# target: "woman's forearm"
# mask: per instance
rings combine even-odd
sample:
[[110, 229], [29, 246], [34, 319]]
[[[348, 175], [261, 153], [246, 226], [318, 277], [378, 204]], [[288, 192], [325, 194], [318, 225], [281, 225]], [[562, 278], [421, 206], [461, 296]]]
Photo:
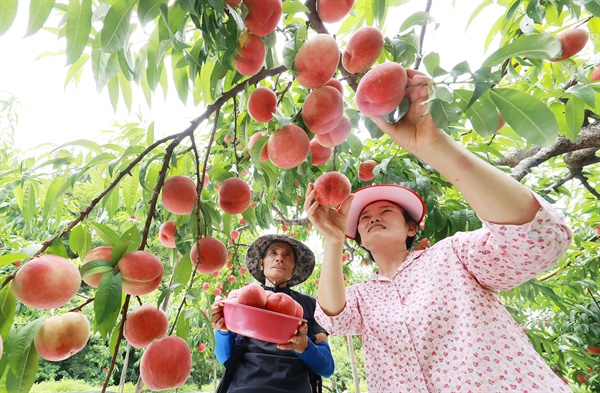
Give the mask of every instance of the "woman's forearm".
[[343, 277], [342, 260], [343, 242], [329, 242], [325, 239], [324, 246], [324, 256], [319, 280], [317, 301], [325, 313], [330, 316], [338, 315], [343, 309], [346, 301], [345, 294], [345, 287]]
[[431, 166], [458, 188], [470, 205], [482, 219], [499, 224], [513, 224], [517, 225], [530, 222], [541, 207], [529, 189], [497, 168], [477, 157], [449, 136], [445, 132], [439, 140], [418, 151], [411, 152]]

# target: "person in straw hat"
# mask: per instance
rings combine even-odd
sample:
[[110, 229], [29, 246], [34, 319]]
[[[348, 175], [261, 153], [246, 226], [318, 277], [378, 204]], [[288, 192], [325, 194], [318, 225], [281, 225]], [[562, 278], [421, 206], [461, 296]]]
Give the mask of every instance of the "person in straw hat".
[[312, 251], [303, 243], [284, 235], [270, 234], [259, 237], [249, 246], [246, 256], [246, 264], [250, 273], [267, 290], [286, 293], [300, 304], [304, 311], [303, 317], [307, 322], [301, 325], [296, 335], [292, 337], [288, 343], [279, 345], [236, 334], [228, 330], [223, 317], [223, 299], [218, 296], [212, 306], [212, 324], [215, 330], [215, 351], [218, 361], [226, 365], [226, 371], [222, 379], [218, 392], [270, 393], [285, 392], [311, 393], [321, 391], [321, 377], [330, 377], [334, 370], [334, 362], [327, 340], [327, 333], [314, 319], [316, 299], [290, 289], [310, 278], [315, 266], [315, 257]]
[[[531, 279], [552, 266], [564, 255], [572, 240], [571, 230], [566, 226], [563, 215], [542, 198], [506, 174], [475, 156], [435, 125], [431, 113], [426, 113], [429, 77], [409, 69], [407, 95], [409, 110], [399, 123], [393, 124], [380, 117], [371, 118], [394, 142], [435, 169], [458, 189], [483, 222], [483, 228], [453, 235], [424, 250], [411, 252], [411, 244], [425, 215], [425, 205], [421, 197], [412, 190], [396, 185], [377, 185], [359, 189], [336, 209], [318, 204], [313, 185], [308, 187], [304, 206], [310, 220], [324, 238], [324, 253], [317, 299], [316, 320], [332, 335], [362, 334], [369, 392], [495, 392], [511, 390], [534, 392], [568, 392], [568, 388], [535, 351], [527, 336], [501, 303], [497, 292], [511, 289]], [[370, 253], [378, 269], [368, 281], [345, 287], [342, 269], [342, 255], [345, 238], [353, 239]]]

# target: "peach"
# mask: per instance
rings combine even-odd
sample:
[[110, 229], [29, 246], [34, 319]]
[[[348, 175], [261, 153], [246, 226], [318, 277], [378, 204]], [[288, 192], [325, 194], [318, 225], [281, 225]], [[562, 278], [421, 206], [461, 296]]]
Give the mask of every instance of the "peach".
[[336, 88], [340, 93], [343, 97], [344, 91], [343, 86], [341, 82], [337, 79], [333, 78], [332, 77], [329, 81], [324, 84], [324, 86], [327, 86]]
[[303, 307], [299, 304], [301, 303], [295, 302], [296, 307], [295, 316], [298, 318], [303, 318], [304, 312]]
[[[248, 151], [251, 152], [254, 145], [257, 141], [263, 138], [268, 136], [266, 133], [262, 132], [257, 132], [250, 137], [248, 143]], [[266, 144], [265, 144], [262, 151], [261, 152], [259, 159], [260, 162], [263, 162], [269, 160], [268, 151]]]
[[337, 22], [341, 20], [348, 15], [354, 4], [354, 0], [317, 0], [317, 12], [321, 20], [326, 23], [333, 23]]
[[329, 132], [338, 125], [343, 115], [343, 97], [335, 87], [323, 86], [312, 91], [307, 97], [302, 107], [302, 118], [305, 124], [310, 131], [317, 135]]
[[126, 254], [119, 260], [117, 264], [122, 276], [122, 290], [126, 293], [135, 296], [145, 295], [157, 289], [162, 280], [164, 269], [162, 262], [152, 253], [138, 250]]
[[352, 125], [350, 119], [344, 114], [338, 125], [331, 131], [325, 134], [316, 135], [315, 138], [322, 146], [332, 148], [341, 144], [345, 141], [349, 134], [350, 134]]
[[598, 225], [594, 230], [596, 235], [599, 236], [600, 236], [600, 225]]
[[301, 46], [296, 55], [293, 67], [297, 80], [304, 88], [314, 89], [323, 86], [334, 74], [339, 63], [340, 55], [339, 49], [336, 40], [328, 34], [317, 34], [309, 39]]
[[250, 94], [247, 105], [248, 113], [253, 120], [264, 123], [269, 121], [273, 118], [273, 114], [277, 112], [277, 97], [273, 90], [263, 87], [258, 87]]
[[140, 376], [146, 386], [150, 389], [156, 391], [178, 388], [184, 384], [190, 375], [192, 364], [192, 358], [191, 351], [186, 341], [180, 337], [176, 336], [169, 336], [154, 341], [147, 347], [142, 356], [140, 362]]
[[235, 289], [230, 291], [227, 296], [227, 300], [237, 299], [239, 294], [240, 289]]
[[326, 172], [317, 178], [314, 184], [314, 189], [316, 193], [316, 199], [319, 204], [326, 206], [338, 206], [350, 196], [351, 190], [351, 185], [349, 179], [343, 174], [339, 172]]
[[332, 154], [333, 149], [329, 147], [322, 147], [316, 139], [310, 140], [310, 150], [312, 154], [312, 165], [319, 166], [324, 165], [328, 161]]
[[239, 73], [245, 76], [251, 76], [256, 74], [263, 66], [265, 60], [266, 54], [265, 46], [261, 38], [253, 34], [245, 32], [240, 35], [237, 49], [234, 55], [234, 66]]
[[284, 169], [290, 169], [299, 166], [308, 156], [310, 149], [310, 141], [305, 131], [296, 125], [288, 124], [282, 128], [277, 130], [271, 135], [267, 144], [269, 159], [278, 167]]
[[405, 69], [399, 63], [385, 63], [376, 66], [366, 73], [359, 83], [356, 93], [356, 102], [359, 110], [366, 116], [381, 116], [392, 112], [400, 103], [404, 97], [407, 80], [407, 74]]
[[238, 214], [243, 212], [250, 206], [252, 195], [249, 185], [242, 179], [234, 177], [232, 177], [225, 180], [220, 186], [218, 191], [219, 205], [223, 211], [229, 214]]
[[349, 73], [356, 74], [364, 71], [375, 63], [382, 53], [384, 42], [384, 37], [380, 30], [371, 26], [365, 26], [356, 31], [349, 40], [342, 58], [342, 63], [344, 67]]
[[34, 337], [34, 344], [39, 355], [44, 359], [50, 361], [61, 361], [70, 357], [83, 349], [87, 343], [90, 335], [90, 325], [88, 320], [83, 314], [75, 312], [67, 312], [67, 313], [50, 317], [43, 324]]
[[204, 236], [193, 245], [190, 251], [190, 257], [193, 264], [199, 272], [207, 274], [218, 272], [227, 262], [227, 249], [221, 241], [211, 236]]
[[176, 230], [177, 225], [175, 221], [165, 221], [161, 226], [159, 230], [159, 238], [161, 242], [165, 247], [170, 248], [176, 248], [175, 238]]
[[[103, 246], [92, 249], [88, 252], [83, 260], [82, 265], [91, 262], [98, 260], [106, 260], [111, 261], [112, 248], [107, 246]], [[97, 273], [86, 277], [82, 280], [94, 288], [98, 288], [101, 279], [104, 273]]]
[[248, 13], [245, 19], [245, 24], [249, 31], [260, 37], [266, 36], [275, 30], [282, 16], [282, 0], [244, 0], [244, 3], [248, 10]]
[[237, 297], [240, 304], [261, 308], [265, 308], [267, 301], [267, 294], [260, 284], [250, 284], [239, 289], [238, 295]]
[[376, 165], [378, 165], [378, 162], [373, 160], [368, 160], [361, 163], [358, 168], [358, 176], [360, 180], [365, 181], [369, 181], [374, 179], [375, 175], [373, 174], [373, 170]]
[[282, 292], [278, 292], [273, 294], [267, 299], [265, 307], [268, 310], [284, 314], [286, 315], [295, 316], [296, 312], [296, 301], [290, 296]]
[[495, 133], [501, 129], [505, 124], [505, 121], [502, 115], [498, 112], [498, 115], [499, 119], [498, 124], [494, 132]]
[[167, 333], [168, 327], [168, 319], [166, 314], [163, 310], [158, 308], [155, 305], [147, 304], [136, 308], [128, 313], [125, 323], [124, 330], [124, 336], [131, 345], [136, 348], [146, 348], [153, 340], [161, 338]]
[[18, 300], [27, 306], [38, 309], [50, 309], [60, 307], [66, 304], [75, 296], [81, 285], [81, 276], [77, 267], [68, 259], [59, 256], [48, 254], [44, 254], [27, 262], [20, 267], [11, 283], [11, 288], [13, 293]]
[[571, 57], [579, 52], [584, 48], [586, 44], [589, 39], [589, 34], [586, 30], [579, 28], [575, 28], [564, 31], [555, 37], [560, 41], [562, 50], [561, 56], [556, 58], [549, 60], [555, 62], [559, 62]]
[[166, 210], [174, 214], [183, 215], [191, 213], [195, 207], [198, 195], [195, 182], [187, 176], [173, 176], [165, 181], [162, 192], [162, 202]]
[[594, 68], [589, 80], [591, 81], [591, 82], [600, 80], [600, 65], [599, 65], [595, 67]]

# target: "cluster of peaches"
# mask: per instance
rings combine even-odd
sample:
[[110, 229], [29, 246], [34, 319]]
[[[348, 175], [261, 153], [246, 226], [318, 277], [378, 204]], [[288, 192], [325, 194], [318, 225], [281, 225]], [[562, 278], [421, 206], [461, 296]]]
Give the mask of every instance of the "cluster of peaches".
[[302, 306], [286, 293], [280, 292], [273, 292], [269, 290], [265, 290], [260, 284], [249, 284], [241, 288], [230, 292], [227, 297], [227, 301], [264, 309], [282, 314], [299, 318], [303, 318], [303, 310]]

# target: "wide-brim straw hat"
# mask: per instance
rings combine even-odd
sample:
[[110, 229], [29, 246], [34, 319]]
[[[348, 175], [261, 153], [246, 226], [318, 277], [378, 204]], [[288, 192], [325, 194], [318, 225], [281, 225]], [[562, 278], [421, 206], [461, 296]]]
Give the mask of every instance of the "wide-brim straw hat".
[[402, 186], [390, 184], [374, 185], [361, 188], [357, 190], [353, 193], [354, 197], [348, 215], [348, 223], [345, 235], [350, 239], [355, 240], [357, 232], [358, 222], [359, 218], [366, 206], [378, 201], [389, 201], [399, 206], [407, 212], [410, 216], [418, 224], [423, 220], [426, 210], [424, 201], [416, 192], [408, 188]]
[[285, 235], [277, 234], [270, 234], [259, 237], [249, 246], [246, 256], [246, 264], [249, 271], [256, 280], [264, 284], [266, 279], [263, 271], [260, 267], [260, 260], [263, 259], [269, 246], [275, 242], [283, 242], [288, 244], [293, 248], [295, 259], [295, 266], [293, 274], [291, 278], [287, 283], [288, 287], [300, 284], [310, 277], [315, 267], [315, 256], [308, 246], [303, 243]]

